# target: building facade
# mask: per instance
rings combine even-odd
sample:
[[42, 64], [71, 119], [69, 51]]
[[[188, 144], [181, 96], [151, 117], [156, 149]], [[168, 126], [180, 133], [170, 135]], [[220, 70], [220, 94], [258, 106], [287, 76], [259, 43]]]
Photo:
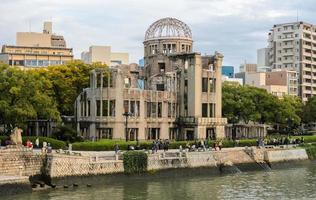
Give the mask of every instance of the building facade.
[[292, 96], [298, 96], [298, 74], [296, 71], [292, 70], [277, 70], [270, 72], [266, 72], [266, 85], [275, 85], [286, 86], [286, 94]]
[[72, 48], [66, 48], [66, 42], [63, 37], [64, 36], [52, 34], [52, 22], [44, 22], [44, 26], [43, 33], [27, 32], [18, 32], [16, 36], [16, 45], [3, 45], [0, 56], [0, 61], [1, 61], [12, 66], [27, 67], [25, 68], [36, 67], [43, 67], [51, 65], [60, 65], [73, 60], [73, 52]]
[[269, 61], [268, 57], [269, 53], [269, 48], [260, 48], [262, 49], [258, 49], [257, 52], [257, 67], [260, 68], [269, 66]]
[[269, 52], [269, 62], [270, 66], [274, 69], [286, 69], [295, 70], [298, 74], [298, 94], [304, 102], [310, 97], [316, 95], [316, 26], [308, 23], [302, 22], [295, 22], [293, 23], [287, 23], [274, 25], [269, 34], [268, 44]]
[[[224, 127], [228, 121], [222, 117], [221, 69], [223, 56], [218, 53], [211, 56], [203, 56], [199, 53], [193, 52], [193, 43], [191, 30], [185, 23], [173, 18], [164, 18], [153, 23], [146, 31], [144, 43], [144, 69], [135, 64], [127, 65], [119, 65], [108, 70], [96, 70], [92, 72], [90, 79], [90, 87], [85, 89], [77, 98], [76, 103], [77, 130], [86, 138], [106, 138], [125, 139], [125, 118], [122, 113], [128, 114], [127, 138], [133, 140], [172, 139], [185, 140], [212, 138], [225, 138]], [[144, 84], [142, 89], [140, 82]]]
[[243, 63], [245, 64], [241, 64], [240, 67], [240, 72], [244, 72], [248, 73], [257, 72], [257, 64], [251, 63]]
[[52, 65], [61, 65], [73, 60], [73, 54], [71, 48], [47, 47], [41, 47], [19, 46], [11, 46], [3, 45], [2, 50], [0, 56], [0, 61], [1, 61], [11, 66], [16, 66], [28, 68], [44, 67]]
[[96, 62], [100, 62], [109, 66], [113, 66], [123, 64], [129, 64], [129, 54], [127, 53], [113, 52], [111, 50], [111, 46], [90, 46], [89, 49], [89, 51], [82, 52], [81, 55], [81, 60], [86, 63], [89, 64], [95, 63]]
[[269, 93], [273, 94], [279, 98], [283, 98], [285, 95], [296, 96], [298, 95], [298, 76], [296, 71], [290, 70], [279, 70], [277, 71], [267, 72], [245, 73], [245, 84], [251, 86], [265, 89]]

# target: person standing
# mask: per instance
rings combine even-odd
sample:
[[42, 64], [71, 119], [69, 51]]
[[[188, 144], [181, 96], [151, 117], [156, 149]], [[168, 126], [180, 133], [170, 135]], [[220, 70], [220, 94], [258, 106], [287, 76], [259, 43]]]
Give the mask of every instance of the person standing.
[[220, 140], [218, 146], [220, 151], [222, 148], [222, 140]]
[[36, 148], [39, 148], [39, 138], [36, 138], [35, 142]]

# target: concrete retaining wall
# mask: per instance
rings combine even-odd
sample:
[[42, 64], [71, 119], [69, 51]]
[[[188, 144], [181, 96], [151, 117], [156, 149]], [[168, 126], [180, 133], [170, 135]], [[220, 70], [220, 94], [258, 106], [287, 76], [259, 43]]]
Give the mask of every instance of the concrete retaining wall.
[[305, 150], [306, 149], [285, 149], [283, 150], [275, 150], [265, 151], [264, 154], [264, 160], [269, 163], [282, 162], [294, 161], [307, 160], [308, 158], [308, 156]]

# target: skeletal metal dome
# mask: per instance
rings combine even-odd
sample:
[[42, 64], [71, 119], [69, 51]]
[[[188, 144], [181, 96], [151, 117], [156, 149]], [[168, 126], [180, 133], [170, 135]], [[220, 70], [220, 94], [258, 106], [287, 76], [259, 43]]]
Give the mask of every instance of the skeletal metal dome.
[[164, 18], [157, 21], [150, 25], [150, 26], [147, 30], [145, 36], [145, 41], [156, 39], [157, 39], [178, 38], [192, 40], [192, 35], [191, 30], [188, 25], [181, 21], [177, 19], [173, 18]]

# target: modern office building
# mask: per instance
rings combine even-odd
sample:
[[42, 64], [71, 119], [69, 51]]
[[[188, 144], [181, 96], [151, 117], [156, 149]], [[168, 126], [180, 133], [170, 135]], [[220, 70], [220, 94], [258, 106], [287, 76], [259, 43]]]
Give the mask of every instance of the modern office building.
[[286, 92], [287, 95], [294, 96], [298, 96], [298, 74], [296, 71], [292, 70], [277, 70], [270, 72], [266, 72], [266, 85], [275, 85], [286, 86], [287, 91]]
[[138, 64], [140, 67], [144, 67], [145, 63], [144, 62], [144, 58], [140, 59], [139, 60]]
[[240, 65], [240, 68], [238, 73], [235, 73], [234, 77], [240, 79], [244, 80], [243, 81], [243, 85], [247, 84], [246, 81], [246, 75], [249, 73], [256, 73], [257, 71], [257, 64], [249, 63], [245, 62], [245, 63]]
[[222, 75], [224, 75], [230, 78], [234, 78], [234, 66], [222, 66]]
[[27, 32], [18, 32], [16, 35], [16, 45], [3, 45], [0, 56], [0, 61], [8, 64], [12, 66], [28, 67], [43, 67], [51, 65], [60, 65], [73, 60], [73, 53], [72, 48], [66, 48], [66, 42], [63, 37], [63, 36], [52, 34], [52, 22], [44, 22], [44, 26], [43, 33]]
[[[155, 22], [147, 29], [144, 42], [144, 69], [135, 64], [125, 65], [118, 65], [107, 70], [98, 69], [93, 71], [90, 77], [90, 87], [83, 90], [76, 100], [76, 109], [77, 129], [83, 137], [92, 139], [107, 138], [138, 140], [167, 139], [189, 140], [211, 138], [225, 138], [224, 127], [227, 122], [227, 118], [222, 118], [222, 90], [221, 71], [223, 55], [217, 53], [211, 56], [203, 56], [199, 53], [192, 51], [193, 47], [192, 33], [189, 27], [183, 22], [173, 18], [164, 18]], [[144, 81], [144, 90], [140, 86], [139, 81]], [[125, 126], [126, 114], [128, 124]]]
[[248, 63], [244, 62], [246, 63], [240, 65], [240, 72], [244, 72], [248, 73], [257, 72], [257, 64], [252, 63]]
[[269, 52], [268, 58], [269, 64], [273, 69], [284, 69], [295, 70], [298, 74], [298, 94], [302, 99], [303, 101], [307, 101], [308, 98], [316, 94], [316, 25], [311, 24], [303, 22], [295, 22], [291, 23], [278, 24], [274, 25], [269, 34], [268, 44]]
[[89, 51], [82, 52], [81, 55], [81, 60], [86, 63], [89, 64], [95, 63], [96, 62], [100, 62], [109, 66], [113, 66], [123, 64], [129, 64], [129, 54], [127, 53], [113, 52], [111, 50], [111, 46], [90, 46], [89, 49]]
[[280, 98], [284, 97], [286, 95], [297, 96], [298, 94], [298, 76], [296, 71], [284, 70], [278, 70], [280, 71], [264, 72], [246, 73], [245, 76], [245, 84], [248, 85], [256, 87], [265, 89], [270, 93]]

